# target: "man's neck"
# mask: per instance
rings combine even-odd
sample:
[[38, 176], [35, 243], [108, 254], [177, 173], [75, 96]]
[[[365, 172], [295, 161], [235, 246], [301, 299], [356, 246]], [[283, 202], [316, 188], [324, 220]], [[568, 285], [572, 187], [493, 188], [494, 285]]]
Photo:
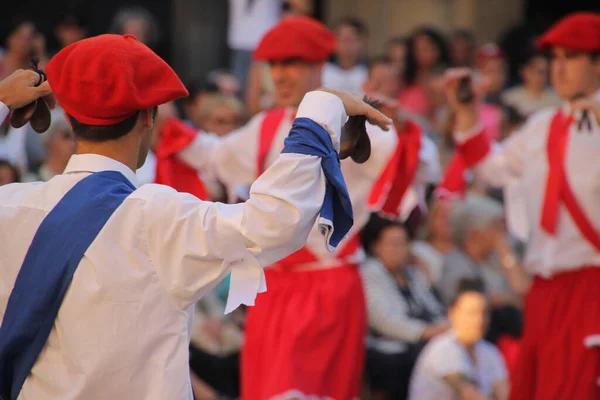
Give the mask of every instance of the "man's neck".
[[455, 248], [454, 243], [450, 240], [446, 240], [439, 238], [433, 238], [430, 242], [431, 246], [441, 253], [446, 254], [453, 250]]
[[472, 245], [467, 242], [465, 245], [464, 250], [465, 254], [478, 263], [482, 263], [486, 261], [487, 256], [487, 252], [484, 252], [480, 250], [477, 246]]
[[539, 88], [531, 86], [524, 85], [523, 88], [524, 88], [526, 93], [531, 97], [535, 99], [539, 99], [544, 93], [546, 88], [545, 87]]
[[343, 70], [348, 70], [352, 68], [356, 65], [357, 65], [357, 60], [356, 60], [352, 58], [338, 58], [337, 61], [338, 66]]
[[138, 159], [137, 151], [131, 149], [131, 147], [126, 145], [119, 139], [118, 140], [96, 143], [97, 142], [79, 141], [77, 154], [98, 154], [115, 160], [127, 166], [134, 172], [137, 170], [137, 165]]

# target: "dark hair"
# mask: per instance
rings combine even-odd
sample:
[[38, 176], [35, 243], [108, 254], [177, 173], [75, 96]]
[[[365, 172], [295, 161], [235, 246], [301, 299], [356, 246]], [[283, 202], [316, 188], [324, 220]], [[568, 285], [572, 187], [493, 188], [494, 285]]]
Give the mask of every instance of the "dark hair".
[[521, 65], [521, 66], [525, 66], [529, 64], [535, 59], [539, 57], [543, 58], [547, 57], [545, 53], [536, 48], [532, 46], [527, 52], [525, 56]]
[[220, 92], [215, 82], [202, 78], [189, 82], [186, 86], [189, 93], [189, 96], [183, 99], [184, 104], [189, 104], [193, 103], [198, 95], [203, 94], [212, 94]]
[[379, 239], [384, 230], [390, 227], [397, 227], [406, 231], [406, 227], [400, 221], [385, 218], [376, 213], [372, 213], [368, 222], [361, 232], [361, 240], [364, 250], [368, 255], [372, 255], [372, 249], [374, 245]]
[[3, 159], [0, 159], [0, 167], [7, 167], [10, 169], [13, 174], [14, 178], [13, 183], [20, 182], [21, 180], [20, 173], [16, 166], [7, 160]]
[[[116, 124], [104, 126], [83, 124], [70, 115], [68, 115], [69, 120], [76, 138], [94, 142], [102, 142], [119, 139], [129, 133], [136, 125], [139, 115], [139, 111], [136, 111], [133, 115], [122, 121]], [[157, 111], [158, 107], [153, 107], [153, 118], [156, 118]]]
[[82, 15], [75, 13], [63, 13], [56, 22], [56, 26], [69, 26], [76, 27], [82, 29], [86, 29], [87, 25], [87, 21]]
[[366, 26], [360, 19], [352, 17], [345, 17], [338, 21], [336, 28], [343, 26], [348, 26], [354, 29], [357, 35], [363, 37], [368, 36], [368, 30]]
[[438, 63], [449, 65], [450, 64], [450, 60], [448, 48], [445, 38], [440, 32], [433, 28], [425, 27], [421, 27], [412, 34], [408, 40], [407, 45], [406, 66], [404, 74], [404, 83], [408, 85], [414, 84], [417, 76], [417, 66], [415, 54], [415, 42], [417, 37], [422, 36], [426, 36], [435, 44], [438, 49], [439, 55]]
[[457, 284], [457, 288], [456, 293], [453, 297], [450, 303], [451, 307], [455, 305], [461, 296], [466, 293], [471, 293], [475, 292], [485, 296], [485, 287], [484, 283], [481, 279], [473, 278], [462, 278]]
[[408, 40], [406, 37], [402, 36], [395, 36], [387, 40], [385, 47], [388, 48], [393, 45], [399, 44], [402, 45], [407, 45]]
[[473, 46], [475, 46], [476, 41], [474, 33], [470, 30], [466, 29], [457, 29], [451, 35], [452, 39], [460, 39], [464, 40], [468, 42]]
[[516, 126], [521, 124], [525, 122], [526, 121], [526, 117], [521, 114], [514, 106], [507, 105], [503, 105], [502, 110], [506, 117], [506, 119], [507, 123], [511, 126]]

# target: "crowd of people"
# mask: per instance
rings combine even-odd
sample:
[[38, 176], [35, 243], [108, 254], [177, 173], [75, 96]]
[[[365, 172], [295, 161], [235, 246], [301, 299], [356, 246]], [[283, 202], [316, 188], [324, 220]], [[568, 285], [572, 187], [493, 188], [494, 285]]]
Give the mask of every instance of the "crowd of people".
[[[362, 288], [344, 293], [361, 299], [341, 299], [349, 308], [336, 310], [340, 315], [362, 313], [369, 330], [362, 335], [365, 344], [364, 373], [359, 379], [365, 399], [453, 399], [453, 378], [466, 377], [476, 398], [506, 400], [512, 370], [522, 335], [524, 297], [531, 283], [521, 264], [526, 239], [508, 233], [506, 226], [520, 223], [506, 214], [503, 205], [512, 193], [494, 188], [467, 168], [460, 168], [455, 137], [457, 113], [447, 96], [447, 69], [470, 68], [480, 104], [477, 115], [489, 138], [499, 144], [521, 128], [528, 117], [542, 109], [558, 107], [563, 103], [550, 86], [548, 56], [531, 46], [528, 58], [519, 61], [521, 82], [507, 86], [508, 65], [515, 62], [495, 42], [478, 46], [472, 31], [460, 30], [448, 34], [431, 27], [419, 27], [405, 37], [390, 37], [383, 54], [373, 55], [366, 48], [369, 29], [359, 18], [349, 17], [336, 22], [332, 29], [336, 37], [332, 55], [315, 70], [299, 69], [298, 76], [287, 76], [284, 61], [258, 45], [263, 36], [233, 51], [231, 69], [220, 69], [186, 85], [189, 96], [180, 102], [159, 107], [153, 143], [146, 163], [137, 172], [139, 183], [163, 183], [212, 201], [237, 202], [248, 199], [249, 185], [271, 161], [270, 147], [238, 138], [248, 136], [249, 129], [278, 140], [277, 130], [285, 130], [304, 94], [315, 86], [365, 95], [379, 102], [380, 109], [394, 120], [394, 131], [411, 138], [411, 128], [417, 132], [416, 145], [408, 140], [397, 156], [409, 158], [409, 150], [417, 149], [409, 185], [400, 190], [393, 179], [386, 184], [400, 191], [402, 199], [390, 205], [390, 195], [379, 213], [371, 212], [379, 201], [376, 183], [366, 189], [352, 181], [359, 173], [344, 169], [353, 202], [358, 197], [365, 204], [354, 204], [360, 245], [351, 254], [359, 257]], [[225, 315], [231, 276], [197, 302], [190, 351], [192, 382], [197, 398], [235, 398], [241, 396], [240, 367], [244, 361], [243, 347], [254, 343], [253, 352], [271, 353], [258, 345], [255, 330], [245, 336], [248, 325], [257, 323], [258, 314], [248, 316], [245, 307]], [[8, 118], [0, 127], [0, 186], [16, 182], [46, 181], [63, 172], [76, 148], [72, 125], [60, 107], [52, 112], [52, 123], [47, 132], [39, 136], [28, 126], [12, 128]], [[42, 69], [51, 57], [33, 21], [17, 21], [5, 38], [0, 60], [0, 79], [29, 64], [33, 55], [39, 58]], [[154, 32], [151, 14], [135, 8], [117, 16], [109, 31], [133, 35], [151, 48]], [[374, 159], [364, 166], [371, 181], [378, 181], [394, 158], [394, 142], [372, 137]], [[59, 22], [54, 33], [63, 48], [86, 37], [85, 24], [72, 14]], [[284, 280], [284, 264], [267, 273], [268, 296], [287, 296], [291, 289]], [[264, 31], [305, 11], [287, 4]], [[265, 304], [259, 295], [256, 309], [272, 313], [293, 311]], [[261, 118], [265, 111], [286, 107], [276, 119]], [[331, 363], [344, 363], [347, 358], [339, 353]], [[315, 54], [314, 65], [322, 61]], [[279, 283], [286, 289], [277, 293]], [[282, 327], [281, 336], [290, 333]]]

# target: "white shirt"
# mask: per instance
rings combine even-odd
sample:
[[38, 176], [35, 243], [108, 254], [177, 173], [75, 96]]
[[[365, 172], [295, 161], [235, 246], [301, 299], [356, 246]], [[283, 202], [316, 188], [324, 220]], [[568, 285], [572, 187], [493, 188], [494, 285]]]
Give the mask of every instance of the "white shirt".
[[238, 50], [253, 51], [256, 47], [264, 34], [278, 23], [281, 12], [282, 4], [282, 0], [229, 0], [228, 44], [231, 49]]
[[479, 341], [475, 346], [475, 353], [476, 365], [472, 360], [464, 346], [459, 343], [452, 332], [448, 332], [433, 339], [425, 346], [418, 358], [411, 377], [409, 396], [409, 400], [452, 400], [456, 399], [454, 389], [442, 378], [454, 374], [463, 374], [474, 384], [483, 395], [488, 396], [492, 395], [494, 385], [508, 379], [505, 365], [501, 355], [494, 345], [483, 340]]
[[[507, 205], [507, 211], [513, 213], [511, 218], [518, 218], [527, 222], [525, 227], [520, 227], [528, 233], [528, 246], [524, 265], [532, 273], [548, 277], [558, 272], [577, 269], [583, 266], [600, 266], [600, 253], [583, 236], [562, 202], [559, 211], [557, 230], [555, 236], [550, 236], [540, 226], [548, 172], [547, 141], [551, 120], [557, 110], [549, 109], [537, 113], [530, 117], [524, 127], [504, 142], [503, 146], [490, 153], [476, 166], [474, 172], [481, 179], [492, 185], [508, 187], [515, 206]], [[576, 122], [571, 125], [565, 159], [565, 168], [570, 187], [587, 217], [597, 231], [600, 230], [600, 165], [597, 158], [600, 153], [600, 128], [591, 114], [592, 132], [586, 131], [578, 132]], [[461, 142], [478, 133], [476, 129], [472, 132], [456, 133], [456, 139]], [[600, 91], [596, 96], [600, 100]]]
[[363, 93], [362, 84], [368, 79], [368, 69], [363, 65], [356, 65], [348, 69], [342, 69], [336, 64], [328, 62], [324, 65], [322, 73], [322, 86], [328, 88], [343, 91], [347, 91], [359, 94]]
[[[22, 176], [26, 175], [28, 171], [28, 160], [26, 148], [26, 141], [28, 125], [18, 128], [9, 127], [6, 136], [0, 135], [0, 158], [9, 162], [17, 168]], [[4, 120], [0, 118], [0, 123]]]
[[[230, 205], [205, 202], [162, 185], [146, 184], [135, 190], [114, 213], [84, 255], [62, 304], [48, 340], [21, 391], [19, 400], [72, 399], [100, 400], [111, 399], [192, 399], [188, 361], [188, 350], [194, 303], [231, 272], [231, 284], [227, 307], [229, 311], [242, 303], [253, 306], [256, 293], [266, 290], [262, 268], [293, 252], [304, 244], [322, 204], [325, 191], [325, 180], [319, 157], [283, 153], [251, 187], [251, 197], [246, 203]], [[137, 187], [136, 174], [118, 161], [98, 155], [73, 155], [64, 173], [45, 183], [9, 184], [0, 188], [0, 318], [3, 318], [9, 296], [30, 243], [39, 225], [56, 203], [79, 181], [93, 172], [108, 170], [119, 171]], [[298, 116], [308, 117], [326, 127], [338, 149], [341, 123], [346, 117], [342, 102], [330, 93], [308, 93], [298, 112]]]

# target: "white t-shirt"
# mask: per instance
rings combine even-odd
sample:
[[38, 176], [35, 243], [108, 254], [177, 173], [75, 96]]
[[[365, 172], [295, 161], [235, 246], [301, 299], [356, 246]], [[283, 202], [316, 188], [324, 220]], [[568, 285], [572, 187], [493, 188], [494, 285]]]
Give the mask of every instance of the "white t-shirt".
[[279, 21], [282, 5], [282, 0], [229, 0], [228, 46], [232, 49], [239, 50], [253, 51], [255, 49], [263, 35], [275, 25]]
[[347, 91], [358, 94], [362, 94], [362, 84], [368, 79], [368, 69], [363, 65], [358, 65], [346, 70], [333, 63], [327, 62], [324, 67], [322, 74], [322, 83], [325, 88], [328, 88], [343, 91]]
[[463, 345], [458, 343], [454, 334], [449, 332], [435, 338], [424, 348], [417, 361], [411, 378], [409, 396], [409, 400], [453, 400], [455, 396], [454, 389], [443, 380], [444, 376], [459, 373], [468, 377], [478, 388], [481, 393], [487, 396], [491, 395], [494, 384], [508, 378], [503, 358], [494, 345], [481, 339], [475, 346], [476, 364], [472, 361]]

